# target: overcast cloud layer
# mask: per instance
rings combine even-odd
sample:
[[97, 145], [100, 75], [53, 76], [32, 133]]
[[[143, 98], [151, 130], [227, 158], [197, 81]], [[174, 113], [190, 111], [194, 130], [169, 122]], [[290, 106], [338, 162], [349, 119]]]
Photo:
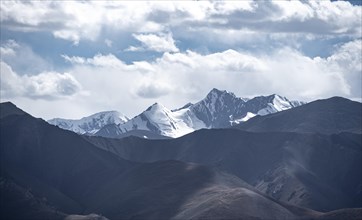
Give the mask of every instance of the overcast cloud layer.
[[65, 1], [45, 2], [39, 1], [23, 2], [1, 1], [1, 47], [1, 101], [11, 101], [35, 116], [47, 119], [55, 117], [77, 118], [104, 110], [117, 110], [131, 117], [139, 113], [156, 101], [172, 109], [200, 100], [213, 88], [226, 89], [242, 97], [251, 97], [259, 95], [278, 94], [294, 99], [306, 101], [334, 96], [341, 96], [361, 101], [362, 62], [362, 7], [346, 1], [280, 1], [180, 2], [123, 2], [85, 1], [79, 2]]

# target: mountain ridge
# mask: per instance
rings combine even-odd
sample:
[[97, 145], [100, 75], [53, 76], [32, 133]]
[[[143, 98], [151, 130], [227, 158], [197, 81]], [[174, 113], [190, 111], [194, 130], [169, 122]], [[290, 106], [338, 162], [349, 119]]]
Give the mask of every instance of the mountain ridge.
[[[361, 157], [362, 153], [361, 132], [362, 117], [361, 110], [362, 104], [342, 98], [334, 97], [324, 100], [318, 100], [299, 107], [264, 116], [258, 116], [246, 122], [245, 125], [251, 126], [252, 130], [244, 129], [202, 129], [174, 140], [146, 140], [130, 137], [119, 140], [112, 140], [95, 137], [84, 137], [96, 145], [119, 156], [133, 161], [146, 162], [169, 159], [174, 159], [218, 167], [237, 176], [272, 197], [317, 210], [332, 210], [336, 208], [358, 207], [362, 206], [361, 193]], [[275, 119], [279, 124], [272, 123], [268, 120]], [[261, 129], [257, 130], [260, 124]], [[252, 167], [252, 171], [247, 169]]]
[[[62, 219], [66, 216], [66, 219], [105, 219], [104, 217], [89, 213], [100, 213], [110, 219], [183, 219], [187, 218], [200, 219], [208, 218], [212, 214], [217, 219], [221, 219], [226, 216], [230, 219], [237, 219], [241, 216], [252, 216], [259, 219], [266, 219], [271, 216], [278, 219], [287, 216], [291, 219], [297, 219], [301, 211], [303, 216], [320, 216], [318, 212], [298, 207], [283, 205], [254, 190], [241, 180], [236, 177], [208, 167], [196, 164], [172, 160], [158, 161], [151, 163], [142, 163], [127, 161], [97, 147], [73, 132], [64, 130], [28, 115], [20, 115], [13, 112], [0, 120], [1, 149], [0, 161], [2, 169], [0, 175], [0, 186], [1, 196], [5, 195], [7, 199], [6, 203], [0, 203], [0, 215], [7, 219]], [[266, 207], [260, 211], [257, 204], [262, 204]], [[220, 198], [229, 205], [220, 204]]]
[[238, 177], [275, 199], [320, 211], [329, 211], [337, 208], [358, 207], [362, 205], [359, 188], [361, 182], [359, 178], [362, 172], [359, 166], [361, 162], [361, 135], [348, 133], [328, 135], [316, 134], [306, 134], [282, 132], [262, 132], [258, 133], [242, 131], [235, 129], [202, 129], [195, 132], [176, 139], [162, 140], [149, 140], [136, 137], [128, 137], [121, 139], [110, 139], [99, 137], [83, 137], [97, 146], [128, 160], [142, 162], [151, 162], [171, 159], [201, 164], [221, 169]]
[[[49, 215], [53, 218], [61, 218], [65, 215], [74, 214], [66, 217], [81, 218], [80, 214], [95, 218], [100, 216], [86, 214], [100, 213], [111, 219], [211, 219], [271, 219], [359, 219], [362, 213], [362, 208], [336, 210], [331, 212], [319, 212], [285, 203], [299, 204], [299, 198], [305, 198], [305, 206], [313, 206], [325, 210], [333, 210], [339, 207], [360, 207], [362, 203], [359, 190], [361, 171], [361, 135], [349, 133], [331, 134], [311, 134], [280, 132], [251, 132], [234, 129], [203, 129], [176, 139], [164, 140], [148, 140], [135, 137], [116, 139], [79, 135], [48, 124], [44, 120], [34, 118], [28, 114], [18, 114], [19, 110], [12, 108], [5, 117], [0, 119], [1, 145], [0, 165], [1, 163], [0, 190], [10, 197], [7, 204], [14, 204], [14, 207], [0, 205], [1, 216], [14, 217], [13, 212], [21, 219], [30, 214], [35, 220]], [[14, 187], [8, 187], [9, 176], [20, 188], [14, 198]], [[27, 206], [20, 206], [29, 195], [27, 188], [36, 199], [30, 200]], [[254, 185], [266, 194], [260, 193], [247, 183]], [[5, 106], [10, 104], [0, 104], [0, 111]], [[35, 201], [49, 201], [39, 203]]]
[[247, 131], [258, 132], [264, 131], [265, 132], [274, 131], [303, 132], [314, 133], [316, 132], [329, 134], [343, 132], [351, 132], [362, 133], [362, 103], [354, 101], [341, 97], [332, 97], [328, 99], [322, 99], [311, 102], [302, 106], [284, 111], [278, 112], [274, 114], [261, 116], [257, 116], [242, 124], [233, 127], [236, 128]]
[[[157, 102], [150, 106], [144, 111], [131, 119], [126, 118], [126, 120], [108, 123], [104, 123], [100, 126], [96, 127], [89, 125], [90, 129], [84, 131], [88, 124], [83, 124], [83, 128], [79, 128], [80, 124], [75, 120], [52, 119], [47, 122], [58, 126], [64, 129], [71, 130], [77, 133], [100, 136], [105, 135], [108, 137], [123, 137], [123, 134], [133, 130], [146, 130], [152, 132], [157, 135], [172, 137], [179, 137], [202, 128], [223, 128], [246, 121], [257, 115], [265, 115], [292, 108], [305, 104], [304, 102], [294, 101], [290, 101], [286, 98], [275, 94], [267, 96], [258, 96], [251, 99], [247, 98], [242, 98], [236, 97], [234, 93], [214, 88], [207, 94], [205, 98], [195, 104], [189, 103], [180, 108], [170, 110], [161, 104]], [[108, 124], [114, 124], [118, 126], [118, 130], [115, 126], [110, 130]], [[87, 117], [92, 119], [92, 116]]]

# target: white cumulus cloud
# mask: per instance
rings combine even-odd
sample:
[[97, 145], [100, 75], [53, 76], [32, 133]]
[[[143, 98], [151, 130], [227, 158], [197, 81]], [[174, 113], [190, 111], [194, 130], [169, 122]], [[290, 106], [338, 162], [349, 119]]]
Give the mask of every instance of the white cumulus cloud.
[[[272, 0], [268, 1], [139, 1], [135, 2], [115, 1], [0, 1], [0, 11], [1, 31], [9, 34], [9, 39], [4, 39], [0, 44], [1, 60], [1, 95], [26, 104], [28, 109], [47, 115], [75, 117], [74, 112], [81, 116], [103, 110], [116, 109], [131, 116], [157, 101], [170, 108], [178, 108], [186, 103], [200, 100], [214, 87], [235, 92], [239, 96], [247, 97], [277, 93], [292, 99], [310, 100], [338, 95], [353, 99], [361, 98], [361, 62], [362, 8], [345, 1], [286, 1]], [[51, 111], [45, 112], [46, 106], [51, 102]], [[77, 96], [85, 90], [90, 96]], [[41, 106], [33, 104], [35, 98]], [[63, 110], [65, 105], [72, 109]], [[36, 41], [34, 36], [41, 36]], [[24, 41], [15, 41], [10, 38]]]
[[15, 73], [9, 65], [1, 61], [0, 65], [1, 73], [1, 98], [22, 97], [27, 97], [31, 99], [56, 99], [73, 95], [79, 92], [81, 88], [80, 84], [71, 74], [67, 73], [47, 72], [43, 72], [37, 75], [30, 76], [26, 75], [20, 76]]
[[112, 67], [122, 67], [126, 65], [120, 60], [112, 54], [104, 55], [100, 54], [96, 54], [93, 58], [85, 58], [77, 56], [71, 56], [71, 57], [67, 55], [61, 55], [64, 59], [65, 60], [73, 64], [89, 64], [94, 66], [103, 67], [101, 66]]
[[[161, 57], [151, 61], [143, 61], [127, 64], [112, 54], [106, 55], [97, 54], [93, 57], [68, 57], [75, 64], [70, 70], [82, 85], [83, 89], [89, 92], [89, 96], [81, 99], [92, 108], [116, 108], [130, 116], [141, 111], [155, 102], [160, 102], [170, 108], [176, 108], [182, 106], [186, 103], [200, 100], [213, 88], [226, 89], [233, 92], [242, 97], [251, 97], [259, 95], [266, 95], [275, 93], [286, 96], [291, 99], [309, 101], [319, 98], [327, 98], [333, 96], [342, 96], [352, 98], [359, 98], [361, 90], [361, 71], [357, 64], [361, 56], [360, 41], [352, 41], [337, 47], [331, 56], [324, 58], [319, 57], [311, 58], [294, 49], [286, 47], [277, 50], [271, 53], [257, 54], [248, 53], [235, 50], [228, 50], [204, 55], [193, 51], [170, 53], [164, 53]], [[102, 65], [95, 65], [97, 60], [102, 60]]]
[[12, 56], [16, 55], [16, 51], [15, 51], [18, 47], [19, 49], [19, 45], [16, 41], [12, 40], [7, 40], [5, 43], [0, 46], [0, 51], [1, 57], [6, 56]]
[[[103, 28], [115, 33], [122, 31], [132, 33], [159, 33], [168, 30], [177, 34], [181, 28], [184, 33], [189, 35], [194, 33], [193, 37], [198, 37], [198, 33], [207, 31], [209, 37], [213, 38], [213, 33], [218, 33], [224, 30], [246, 30], [264, 33], [305, 33], [320, 36], [335, 36], [342, 35], [355, 37], [360, 37], [362, 33], [361, 28], [361, 19], [362, 13], [361, 6], [354, 6], [346, 1], [283, 1], [276, 0], [272, 1], [217, 1], [211, 2], [205, 1], [145, 2], [127, 2], [119, 1], [115, 2], [97, 1], [57, 1], [53, 2], [43, 1], [0, 1], [1, 14], [0, 21], [9, 29], [19, 31], [44, 31], [51, 32], [55, 37], [71, 41], [75, 44], [84, 39], [94, 41], [101, 35]], [[146, 36], [140, 35], [144, 41], [159, 41], [158, 35], [150, 35]]]
[[135, 34], [133, 35], [135, 39], [136, 39], [142, 43], [142, 47], [141, 48], [133, 47], [132, 46], [127, 49], [129, 51], [148, 50], [159, 52], [178, 52], [179, 50], [176, 46], [173, 38], [171, 33], [165, 34], [162, 33], [158, 34]]

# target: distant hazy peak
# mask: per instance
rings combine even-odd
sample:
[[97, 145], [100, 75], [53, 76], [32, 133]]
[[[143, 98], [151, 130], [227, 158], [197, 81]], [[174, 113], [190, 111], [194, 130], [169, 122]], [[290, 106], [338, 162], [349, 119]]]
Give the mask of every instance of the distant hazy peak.
[[96, 113], [89, 116], [78, 119], [67, 119], [55, 118], [47, 121], [48, 123], [59, 126], [59, 127], [64, 129], [73, 131], [77, 133], [84, 134], [93, 134], [106, 125], [111, 124], [121, 124], [127, 122], [129, 118], [122, 114], [116, 111], [105, 111]]
[[73, 121], [82, 120], [90, 118], [99, 117], [103, 117], [107, 115], [111, 115], [120, 116], [118, 117], [128, 119], [128, 117], [117, 111], [113, 110], [109, 111], [104, 111], [92, 114], [93, 115], [86, 116], [79, 119], [70, 119], [56, 118], [53, 119], [59, 119]]

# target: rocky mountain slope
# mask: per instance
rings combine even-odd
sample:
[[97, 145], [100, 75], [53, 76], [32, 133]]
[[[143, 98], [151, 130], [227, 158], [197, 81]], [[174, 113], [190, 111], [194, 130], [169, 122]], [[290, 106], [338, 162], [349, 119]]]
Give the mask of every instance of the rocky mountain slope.
[[[51, 125], [40, 119], [34, 118], [27, 114], [16, 114], [20, 111], [10, 103], [4, 103], [0, 105], [0, 110], [7, 109], [8, 115], [0, 119], [1, 143], [0, 148], [1, 152], [0, 159], [1, 168], [0, 185], [1, 194], [0, 215], [9, 219], [62, 219], [65, 215], [67, 219], [79, 219], [106, 218], [90, 213], [98, 213], [110, 219], [222, 219], [243, 219], [285, 219], [316, 218], [323, 217], [323, 213], [293, 206], [273, 199], [259, 192], [239, 178], [214, 168], [191, 163], [169, 160], [146, 163], [134, 162], [123, 159], [110, 152], [104, 151], [75, 133], [63, 130]], [[342, 216], [354, 214], [360, 210], [352, 210], [342, 214]]]
[[[287, 128], [294, 132], [268, 130], [253, 132], [236, 129], [202, 129], [177, 139], [152, 140], [130, 136], [120, 139], [114, 139], [92, 136], [83, 136], [64, 130], [33, 117], [19, 109], [11, 103], [1, 103], [0, 108], [0, 163], [1, 167], [0, 178], [1, 201], [0, 206], [0, 216], [9, 219], [42, 219], [46, 218], [59, 219], [90, 219], [94, 218], [125, 219], [233, 219], [360, 219], [362, 212], [362, 174], [362, 135], [355, 121], [360, 122], [359, 112], [362, 104], [339, 98], [331, 98], [310, 103], [297, 108], [277, 113], [280, 128]], [[323, 116], [322, 121], [333, 122], [324, 124], [317, 120], [305, 120], [307, 125], [295, 123], [287, 118], [295, 111], [299, 111], [297, 115], [303, 118]], [[253, 128], [259, 126], [260, 118], [268, 119], [273, 115], [265, 115], [249, 120], [258, 122]]]

